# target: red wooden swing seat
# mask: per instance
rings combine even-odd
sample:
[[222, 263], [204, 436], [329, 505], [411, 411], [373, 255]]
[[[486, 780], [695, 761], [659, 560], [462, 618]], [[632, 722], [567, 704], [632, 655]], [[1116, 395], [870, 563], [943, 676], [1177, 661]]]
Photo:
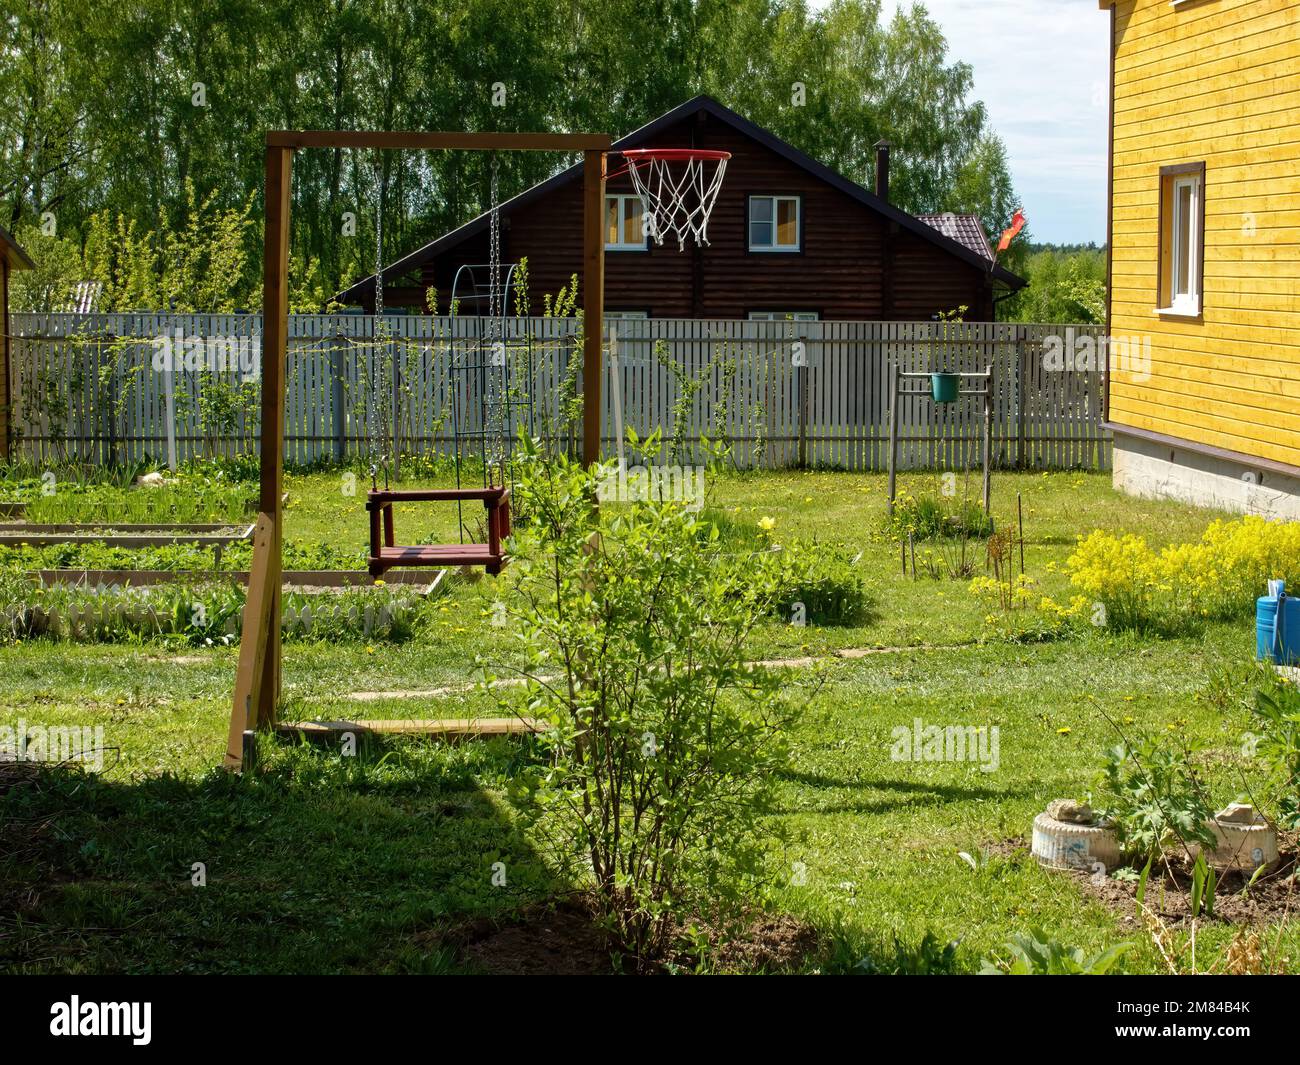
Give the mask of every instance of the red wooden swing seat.
[[[443, 489], [373, 490], [368, 493], [366, 508], [370, 516], [370, 553], [367, 567], [371, 576], [379, 579], [390, 568], [483, 566], [489, 574], [498, 575], [510, 559], [504, 549], [504, 542], [511, 532], [509, 490], [506, 486], [480, 489]], [[395, 544], [393, 502], [460, 501], [482, 500], [486, 510], [487, 543], [418, 545], [404, 546]]]

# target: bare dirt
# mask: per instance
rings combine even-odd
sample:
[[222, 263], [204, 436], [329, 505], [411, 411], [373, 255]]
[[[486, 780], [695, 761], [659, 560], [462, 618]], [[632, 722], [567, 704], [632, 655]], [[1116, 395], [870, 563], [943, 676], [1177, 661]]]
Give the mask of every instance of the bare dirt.
[[[586, 900], [579, 898], [564, 901], [552, 907], [538, 907], [524, 913], [522, 917], [502, 927], [486, 923], [463, 929], [459, 935], [461, 956], [472, 968], [493, 975], [607, 975], [618, 971], [615, 960]], [[816, 930], [787, 915], [763, 914], [750, 916], [724, 936], [720, 929], [701, 921], [692, 922], [696, 941], [705, 942], [708, 971], [753, 973], [799, 970], [816, 950], [819, 942]], [[658, 971], [695, 971], [699, 959], [685, 950], [684, 946], [678, 953], [654, 968]]]
[[[1239, 925], [1270, 924], [1300, 918], [1300, 851], [1295, 834], [1281, 833], [1279, 862], [1251, 883], [1252, 873], [1234, 869], [1218, 869], [1212, 915], [1201, 910], [1197, 920]], [[1167, 856], [1165, 861], [1151, 870], [1144, 897], [1144, 906], [1167, 925], [1181, 925], [1192, 921], [1192, 866], [1184, 856]], [[1083, 894], [1099, 900], [1117, 912], [1123, 924], [1141, 927], [1137, 904], [1138, 878], [1115, 879], [1113, 875], [1097, 876], [1086, 870], [1062, 870], [1059, 875], [1074, 879]], [[989, 845], [990, 851], [1013, 860], [1034, 862], [1024, 839], [1014, 838]], [[1140, 867], [1131, 871], [1140, 876]]]

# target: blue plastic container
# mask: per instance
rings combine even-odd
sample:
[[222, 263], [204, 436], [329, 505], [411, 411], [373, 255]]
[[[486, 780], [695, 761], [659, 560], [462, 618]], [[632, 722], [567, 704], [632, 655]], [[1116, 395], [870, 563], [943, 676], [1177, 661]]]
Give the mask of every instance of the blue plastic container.
[[1264, 596], [1258, 598], [1256, 612], [1257, 660], [1290, 666], [1300, 664], [1300, 598], [1284, 595], [1280, 597]]

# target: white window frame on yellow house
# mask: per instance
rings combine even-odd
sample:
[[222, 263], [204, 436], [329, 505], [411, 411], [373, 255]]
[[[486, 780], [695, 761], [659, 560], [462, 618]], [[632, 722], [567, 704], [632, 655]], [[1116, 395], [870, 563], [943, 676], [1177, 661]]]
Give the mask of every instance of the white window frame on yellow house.
[[[648, 239], [643, 222], [643, 204], [637, 194], [609, 193], [605, 196], [606, 204], [605, 226], [606, 230], [605, 249], [612, 251], [647, 251]], [[629, 240], [629, 226], [633, 227], [632, 231], [639, 235], [639, 239]]]
[[1163, 167], [1160, 171], [1158, 282], [1157, 314], [1185, 318], [1201, 317], [1204, 301], [1205, 168], [1204, 161]]

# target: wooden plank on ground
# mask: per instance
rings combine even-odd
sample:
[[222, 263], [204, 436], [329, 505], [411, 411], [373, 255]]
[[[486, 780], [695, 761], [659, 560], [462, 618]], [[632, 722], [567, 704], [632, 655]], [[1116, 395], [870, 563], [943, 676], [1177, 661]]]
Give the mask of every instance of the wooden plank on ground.
[[363, 720], [338, 720], [295, 722], [277, 722], [273, 728], [277, 735], [301, 736], [310, 740], [338, 739], [347, 734], [362, 735], [388, 735], [422, 737], [451, 742], [506, 736], [535, 734], [546, 729], [548, 725], [539, 719], [504, 717], [500, 718], [486, 718]]

